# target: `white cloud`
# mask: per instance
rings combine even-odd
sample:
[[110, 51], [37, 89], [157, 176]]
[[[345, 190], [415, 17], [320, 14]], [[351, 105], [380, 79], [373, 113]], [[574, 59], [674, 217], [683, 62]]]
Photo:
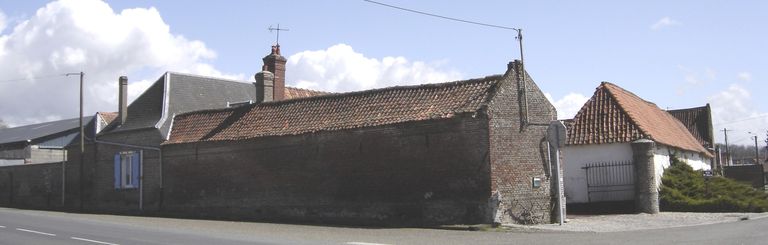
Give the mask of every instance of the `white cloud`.
[[571, 92], [559, 100], [555, 100], [549, 93], [545, 93], [546, 98], [554, 105], [557, 110], [558, 119], [572, 119], [589, 99], [590, 98], [582, 94], [576, 93]]
[[681, 25], [679, 21], [672, 19], [669, 17], [663, 17], [653, 24], [650, 28], [655, 31], [655, 30], [659, 30], [665, 28]]
[[[29, 78], [24, 81], [0, 83], [0, 117], [13, 126], [65, 118], [76, 117], [78, 113], [78, 83], [76, 77], [60, 77], [44, 79], [32, 79], [36, 77], [82, 71], [86, 72], [85, 107], [88, 114], [97, 111], [116, 111], [117, 77], [141, 71], [152, 77], [133, 77], [129, 83], [129, 97], [134, 98], [165, 71], [171, 70], [212, 76], [243, 77], [224, 74], [207, 63], [216, 57], [216, 53], [200, 41], [187, 39], [180, 35], [172, 33], [156, 8], [134, 8], [116, 12], [106, 3], [99, 0], [62, 0], [52, 2], [37, 10], [35, 14], [18, 22], [15, 26], [4, 32], [0, 31], [0, 73], [4, 79]], [[7, 24], [4, 15], [0, 14], [0, 27]]]
[[439, 63], [428, 63], [420, 61], [410, 61], [403, 57], [386, 57], [379, 59], [367, 57], [355, 51], [351, 46], [344, 44], [338, 44], [323, 50], [305, 51], [289, 56], [287, 66], [287, 80], [290, 85], [317, 90], [340, 92], [345, 91], [351, 91], [400, 85], [446, 82], [461, 79], [461, 74], [455, 71], [442, 70]]
[[747, 72], [741, 72], [737, 74], [737, 78], [742, 81], [746, 82], [750, 82], [752, 80], [752, 76], [751, 73]]
[[737, 84], [732, 84], [725, 90], [717, 93], [709, 97], [708, 100], [712, 109], [712, 116], [716, 139], [717, 142], [724, 142], [724, 136], [720, 130], [727, 128], [734, 131], [729, 132], [729, 143], [736, 144], [749, 145], [750, 143], [748, 132], [758, 132], [759, 137], [763, 137], [767, 129], [768, 131], [768, 113], [760, 112], [753, 106], [754, 102], [749, 91], [745, 88]]
[[682, 95], [691, 90], [699, 88], [716, 80], [717, 79], [717, 75], [716, 71], [710, 68], [706, 68], [703, 72], [698, 72], [684, 66], [678, 64], [678, 68], [683, 74], [685, 82], [679, 85], [676, 92], [678, 95]]

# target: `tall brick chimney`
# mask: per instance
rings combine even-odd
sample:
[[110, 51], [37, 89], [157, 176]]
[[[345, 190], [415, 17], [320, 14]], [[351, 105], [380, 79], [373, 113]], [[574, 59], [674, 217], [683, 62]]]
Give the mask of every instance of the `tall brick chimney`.
[[280, 48], [279, 44], [272, 46], [271, 53], [263, 58], [263, 64], [262, 71], [267, 71], [271, 72], [274, 76], [273, 85], [273, 100], [278, 101], [284, 99], [285, 87], [285, 66], [287, 59], [280, 54]]
[[123, 125], [125, 122], [127, 118], [127, 86], [128, 80], [127, 76], [120, 76], [119, 79], [119, 85], [118, 104], [119, 108], [118, 109], [118, 125]]

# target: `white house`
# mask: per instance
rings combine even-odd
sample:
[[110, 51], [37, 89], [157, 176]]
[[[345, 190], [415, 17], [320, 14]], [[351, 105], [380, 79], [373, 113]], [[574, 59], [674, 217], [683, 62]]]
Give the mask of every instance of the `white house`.
[[[650, 194], [658, 210], [658, 188], [661, 183], [661, 176], [670, 163], [670, 156], [674, 155], [696, 169], [709, 169], [712, 155], [688, 130], [679, 120], [657, 106], [618, 86], [604, 81], [572, 120], [567, 120], [568, 134], [568, 142], [563, 149], [564, 171], [564, 184], [567, 203], [586, 203], [612, 201], [629, 201], [638, 199], [638, 195]], [[632, 146], [643, 143], [649, 144], [650, 148], [638, 148]], [[651, 193], [637, 193], [645, 189]]]

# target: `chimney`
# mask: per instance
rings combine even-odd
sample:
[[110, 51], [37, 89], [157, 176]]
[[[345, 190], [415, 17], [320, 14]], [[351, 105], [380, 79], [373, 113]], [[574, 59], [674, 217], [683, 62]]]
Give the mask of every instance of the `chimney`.
[[120, 76], [119, 79], [119, 85], [118, 106], [119, 104], [118, 113], [118, 125], [120, 125], [124, 124], [127, 118], [127, 86], [128, 80], [127, 76]]
[[264, 70], [255, 74], [255, 80], [254, 84], [256, 89], [256, 102], [259, 103], [263, 102], [267, 102], [275, 100], [274, 95], [274, 76], [272, 72]]
[[273, 100], [278, 101], [283, 100], [285, 92], [285, 66], [287, 59], [280, 54], [280, 48], [279, 44], [272, 46], [271, 53], [263, 58], [263, 64], [262, 71], [267, 71], [271, 72], [274, 76], [273, 83]]

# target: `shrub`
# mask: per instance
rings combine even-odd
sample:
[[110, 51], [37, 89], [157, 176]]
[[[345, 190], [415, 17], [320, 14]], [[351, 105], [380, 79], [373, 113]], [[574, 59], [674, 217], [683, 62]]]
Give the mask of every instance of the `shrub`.
[[722, 177], [712, 177], [707, 180], [702, 176], [702, 171], [695, 171], [687, 164], [673, 156], [670, 167], [666, 169], [662, 179], [662, 184], [660, 192], [660, 208], [664, 211], [705, 212], [768, 212], [768, 195], [763, 191], [759, 191], [746, 184]]

